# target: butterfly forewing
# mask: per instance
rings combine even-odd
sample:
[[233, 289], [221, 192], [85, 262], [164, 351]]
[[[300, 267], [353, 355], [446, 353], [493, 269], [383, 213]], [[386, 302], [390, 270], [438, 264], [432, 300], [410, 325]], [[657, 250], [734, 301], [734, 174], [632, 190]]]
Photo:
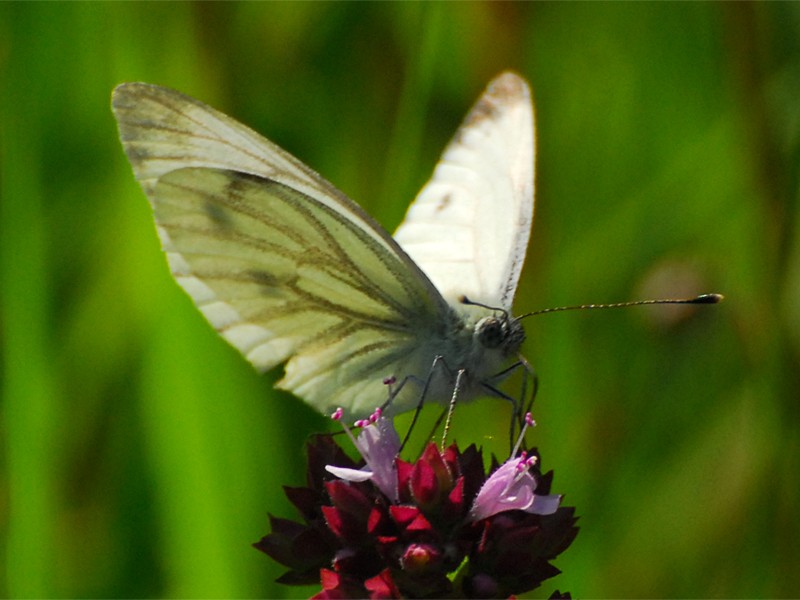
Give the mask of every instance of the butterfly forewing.
[[534, 139], [531, 95], [527, 83], [515, 73], [506, 72], [495, 79], [475, 105], [446, 149], [429, 182], [423, 187], [394, 236], [396, 240], [428, 276], [447, 300], [455, 304], [462, 295], [489, 305], [510, 309], [527, 247], [533, 214]]

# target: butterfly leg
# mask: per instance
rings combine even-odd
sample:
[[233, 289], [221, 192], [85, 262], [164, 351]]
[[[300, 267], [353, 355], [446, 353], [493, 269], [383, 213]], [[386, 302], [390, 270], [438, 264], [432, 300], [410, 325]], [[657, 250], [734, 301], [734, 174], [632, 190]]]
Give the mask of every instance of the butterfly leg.
[[[509, 426], [509, 438], [511, 449], [515, 444], [515, 435], [516, 427], [523, 427], [524, 414], [531, 411], [538, 389], [538, 377], [535, 371], [528, 361], [520, 355], [517, 362], [483, 382], [480, 383], [490, 394], [510, 402], [513, 408]], [[523, 378], [519, 395], [516, 399], [495, 386], [495, 382], [499, 383], [519, 369], [523, 369]], [[529, 378], [533, 383], [533, 389], [527, 405], [523, 411], [523, 405], [527, 396], [527, 388]]]
[[[451, 423], [459, 392], [462, 386], [462, 380], [466, 375], [465, 369], [459, 369], [455, 375], [455, 380], [452, 394], [448, 407], [440, 414], [433, 427], [428, 439], [431, 439], [446, 415], [446, 418], [442, 434], [441, 446], [441, 450], [444, 451]], [[431, 366], [425, 388], [422, 392], [426, 392], [435, 373], [435, 369], [439, 364], [444, 369], [447, 375], [448, 379], [452, 380], [454, 372], [447, 364], [442, 356], [437, 356]], [[423, 406], [424, 398], [424, 394], [420, 399], [412, 424], [415, 422]]]
[[[397, 387], [393, 390], [389, 398], [382, 408], [389, 406], [391, 402], [405, 385], [411, 380], [415, 381], [419, 384], [422, 384], [422, 391], [410, 425], [401, 445], [401, 450], [405, 447], [417, 422], [430, 388], [436, 368], [440, 363], [449, 373], [450, 369], [447, 366], [442, 356], [437, 355], [432, 362], [429, 372], [423, 383], [420, 379], [412, 375], [404, 378]], [[437, 422], [437, 428], [441, 417]]]
[[447, 416], [443, 430], [441, 445], [441, 450], [444, 451], [447, 437], [449, 432], [452, 417], [455, 407], [457, 401], [458, 393], [461, 388], [462, 379], [466, 373], [464, 369], [460, 369], [457, 373], [452, 395], [447, 411]]
[[401, 445], [401, 449], [405, 447], [418, 421], [421, 411], [428, 396], [431, 384], [438, 368], [443, 369], [449, 381], [455, 378], [455, 385], [448, 409], [442, 412], [434, 425], [429, 440], [435, 433], [446, 414], [447, 418], [442, 440], [443, 446], [446, 439], [450, 424], [452, 414], [461, 384], [461, 379], [466, 375], [462, 369], [457, 374], [449, 367], [442, 356], [437, 355], [433, 361], [424, 382], [415, 376], [406, 376], [395, 388], [391, 389], [389, 399], [380, 407], [384, 410], [388, 407], [404, 386], [411, 380], [422, 386], [420, 396], [410, 425]]

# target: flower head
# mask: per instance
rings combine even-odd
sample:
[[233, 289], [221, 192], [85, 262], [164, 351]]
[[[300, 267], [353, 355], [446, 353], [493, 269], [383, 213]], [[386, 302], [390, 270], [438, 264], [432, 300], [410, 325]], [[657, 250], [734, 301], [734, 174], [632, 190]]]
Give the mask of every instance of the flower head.
[[548, 495], [553, 473], [540, 475], [538, 456], [522, 453], [507, 460], [486, 477], [481, 452], [473, 445], [462, 451], [454, 444], [442, 450], [430, 443], [416, 462], [406, 462], [397, 456], [401, 446], [392, 422], [378, 414], [358, 425], [363, 428], [357, 438], [351, 436], [363, 459], [359, 464], [346, 457], [330, 436], [317, 436], [309, 446], [308, 487], [286, 488], [287, 494], [303, 516], [302, 524], [272, 517], [272, 532], [254, 545], [290, 569], [279, 581], [289, 583], [320, 581], [323, 588], [314, 598], [505, 597], [531, 590], [560, 571], [549, 562], [567, 548], [577, 533], [573, 508], [560, 507], [561, 497]]

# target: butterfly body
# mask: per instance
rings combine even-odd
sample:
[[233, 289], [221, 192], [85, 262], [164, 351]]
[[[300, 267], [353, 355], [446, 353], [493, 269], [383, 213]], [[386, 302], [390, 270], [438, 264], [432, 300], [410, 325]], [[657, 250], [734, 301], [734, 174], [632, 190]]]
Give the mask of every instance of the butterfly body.
[[[411, 393], [398, 400], [398, 406], [389, 407], [398, 412], [414, 408], [419, 400], [421, 387], [427, 379], [420, 378], [420, 374], [428, 374], [429, 380], [428, 398], [439, 403], [449, 403], [455, 389], [458, 373], [462, 371], [458, 397], [460, 403], [471, 401], [477, 397], [489, 393], [490, 389], [482, 385], [499, 373], [512, 357], [516, 356], [524, 339], [524, 332], [520, 323], [512, 318], [499, 318], [491, 311], [483, 308], [484, 315], [472, 313], [462, 314], [454, 311], [450, 328], [444, 331], [429, 348], [420, 353], [421, 361], [406, 373], [416, 379], [416, 385], [411, 385]], [[439, 358], [435, 366], [430, 357]]]
[[[341, 405], [353, 417], [365, 416], [388, 397], [383, 379], [423, 382], [431, 377], [427, 401], [449, 403], [460, 371], [459, 402], [487, 392], [486, 382], [503, 368], [518, 351], [524, 337], [520, 324], [509, 315], [524, 256], [533, 212], [533, 119], [529, 89], [519, 76], [507, 72], [496, 79], [475, 106], [445, 152], [430, 181], [419, 194], [394, 238], [340, 191], [294, 157], [231, 118], [179, 92], [143, 83], [121, 84], [114, 92], [112, 104], [124, 149], [152, 207], [161, 242], [174, 276], [214, 328], [261, 372], [286, 361], [284, 378], [278, 383], [325, 413]], [[388, 409], [397, 413], [416, 407], [421, 387], [406, 382]]]

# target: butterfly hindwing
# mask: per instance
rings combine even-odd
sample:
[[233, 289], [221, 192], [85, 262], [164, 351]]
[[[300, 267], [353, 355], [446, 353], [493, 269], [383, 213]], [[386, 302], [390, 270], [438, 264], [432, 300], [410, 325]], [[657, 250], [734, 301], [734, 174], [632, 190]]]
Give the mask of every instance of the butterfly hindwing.
[[227, 170], [195, 167], [176, 170], [160, 177], [153, 190], [154, 213], [173, 274], [214, 328], [258, 369], [264, 371], [290, 358], [281, 386], [303, 397], [324, 412], [344, 404], [354, 414], [368, 413], [387, 396], [381, 380], [387, 376], [402, 377], [428, 359], [418, 354], [443, 320], [425, 285], [406, 268], [403, 261], [345, 216], [293, 188], [259, 176]]

